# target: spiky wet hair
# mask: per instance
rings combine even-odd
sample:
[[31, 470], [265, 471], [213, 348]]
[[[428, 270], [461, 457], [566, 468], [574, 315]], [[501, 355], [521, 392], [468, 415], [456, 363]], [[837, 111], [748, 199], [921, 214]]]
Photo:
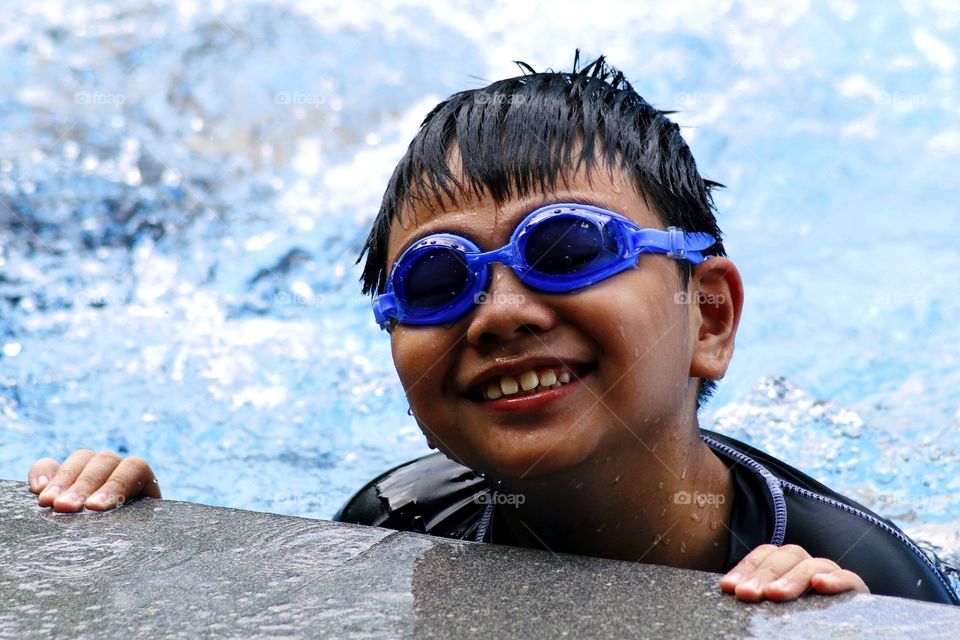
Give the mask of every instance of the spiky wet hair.
[[[582, 65], [577, 50], [572, 72], [537, 72], [524, 62], [517, 62], [524, 75], [491, 83], [487, 87], [459, 92], [437, 105], [428, 115], [391, 176], [378, 213], [357, 262], [366, 258], [361, 279], [364, 295], [383, 292], [388, 274], [387, 247], [391, 226], [419, 202], [431, 205], [454, 202], [470, 194], [492, 198], [497, 205], [535, 193], [548, 193], [582, 167], [588, 174], [600, 164], [632, 175], [638, 191], [666, 225], [709, 233], [719, 241], [704, 253], [725, 256], [710, 190], [719, 184], [702, 178], [678, 125], [667, 117], [671, 112], [656, 109], [636, 92], [621, 72], [599, 57]], [[703, 404], [716, 385], [707, 379], [701, 386], [699, 404]], [[692, 268], [687, 262], [676, 261], [685, 288]], [[454, 151], [460, 155], [459, 176], [450, 167]]]

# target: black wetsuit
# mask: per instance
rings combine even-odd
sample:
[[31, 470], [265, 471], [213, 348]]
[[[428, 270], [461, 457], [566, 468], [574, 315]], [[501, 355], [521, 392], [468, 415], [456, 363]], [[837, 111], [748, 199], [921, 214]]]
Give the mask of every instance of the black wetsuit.
[[[701, 438], [730, 467], [735, 487], [731, 514], [729, 546], [724, 571], [731, 569], [752, 549], [762, 544], [798, 544], [814, 557], [826, 557], [859, 575], [874, 594], [897, 596], [945, 604], [960, 604], [960, 598], [934, 562], [894, 525], [855, 502], [840, 495], [788, 465], [739, 441], [702, 429]], [[354, 496], [335, 516], [336, 520], [474, 541], [515, 544], [508, 529], [497, 514], [496, 500], [484, 479], [474, 472], [436, 453], [399, 466], [375, 479]]]

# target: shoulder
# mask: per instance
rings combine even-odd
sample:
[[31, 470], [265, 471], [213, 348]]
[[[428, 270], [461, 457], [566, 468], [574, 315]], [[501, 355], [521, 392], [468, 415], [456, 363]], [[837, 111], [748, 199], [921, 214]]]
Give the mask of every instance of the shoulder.
[[453, 538], [468, 538], [475, 532], [480, 520], [489, 490], [484, 479], [470, 469], [448, 459], [441, 454], [433, 454], [400, 465], [375, 478], [349, 499], [334, 517], [338, 521], [378, 526], [404, 531], [412, 531]]
[[945, 603], [960, 604], [956, 594], [931, 557], [893, 523], [858, 503], [838, 493], [793, 467], [765, 453], [734, 439], [704, 430], [704, 435], [733, 449], [761, 466], [774, 482], [768, 483], [773, 491], [781, 494], [778, 500], [784, 507], [784, 532], [782, 544], [798, 544], [813, 556], [828, 558], [860, 575], [873, 593]]

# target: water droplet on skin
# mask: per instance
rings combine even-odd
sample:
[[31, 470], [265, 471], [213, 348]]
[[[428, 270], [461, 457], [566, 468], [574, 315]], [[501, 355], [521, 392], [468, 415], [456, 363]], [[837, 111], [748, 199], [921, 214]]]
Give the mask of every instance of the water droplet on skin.
[[665, 517], [667, 509], [665, 507], [661, 512], [660, 516], [661, 518]]
[[699, 516], [700, 515], [695, 512], [691, 513], [690, 518], [693, 522], [699, 522], [700, 518]]
[[616, 476], [614, 480], [610, 483], [612, 485], [617, 483], [620, 481], [623, 474], [622, 472]]
[[684, 541], [681, 541], [680, 546], [680, 552], [681, 554], [685, 554], [686, 552], [686, 546]]
[[687, 469], [684, 466], [684, 468], [681, 475], [681, 479], [685, 479]]
[[662, 490], [664, 486], [664, 484], [663, 482], [659, 482], [658, 485], [658, 489], [660, 489]]
[[711, 530], [716, 530], [718, 527], [718, 522], [716, 521], [712, 521], [710, 525]]

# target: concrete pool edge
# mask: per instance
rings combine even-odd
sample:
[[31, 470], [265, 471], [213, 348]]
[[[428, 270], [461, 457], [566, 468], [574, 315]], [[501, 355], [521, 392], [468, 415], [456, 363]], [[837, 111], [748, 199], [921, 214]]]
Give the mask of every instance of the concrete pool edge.
[[163, 500], [140, 500], [108, 513], [55, 514], [39, 507], [23, 482], [1, 480], [0, 495], [0, 637], [272, 637], [276, 636], [553, 637], [561, 636], [806, 637], [823, 632], [828, 637], [944, 637], [960, 630], [960, 608], [878, 596], [809, 597], [791, 604], [742, 604], [719, 592], [716, 575], [655, 566], [440, 539], [382, 529]]

